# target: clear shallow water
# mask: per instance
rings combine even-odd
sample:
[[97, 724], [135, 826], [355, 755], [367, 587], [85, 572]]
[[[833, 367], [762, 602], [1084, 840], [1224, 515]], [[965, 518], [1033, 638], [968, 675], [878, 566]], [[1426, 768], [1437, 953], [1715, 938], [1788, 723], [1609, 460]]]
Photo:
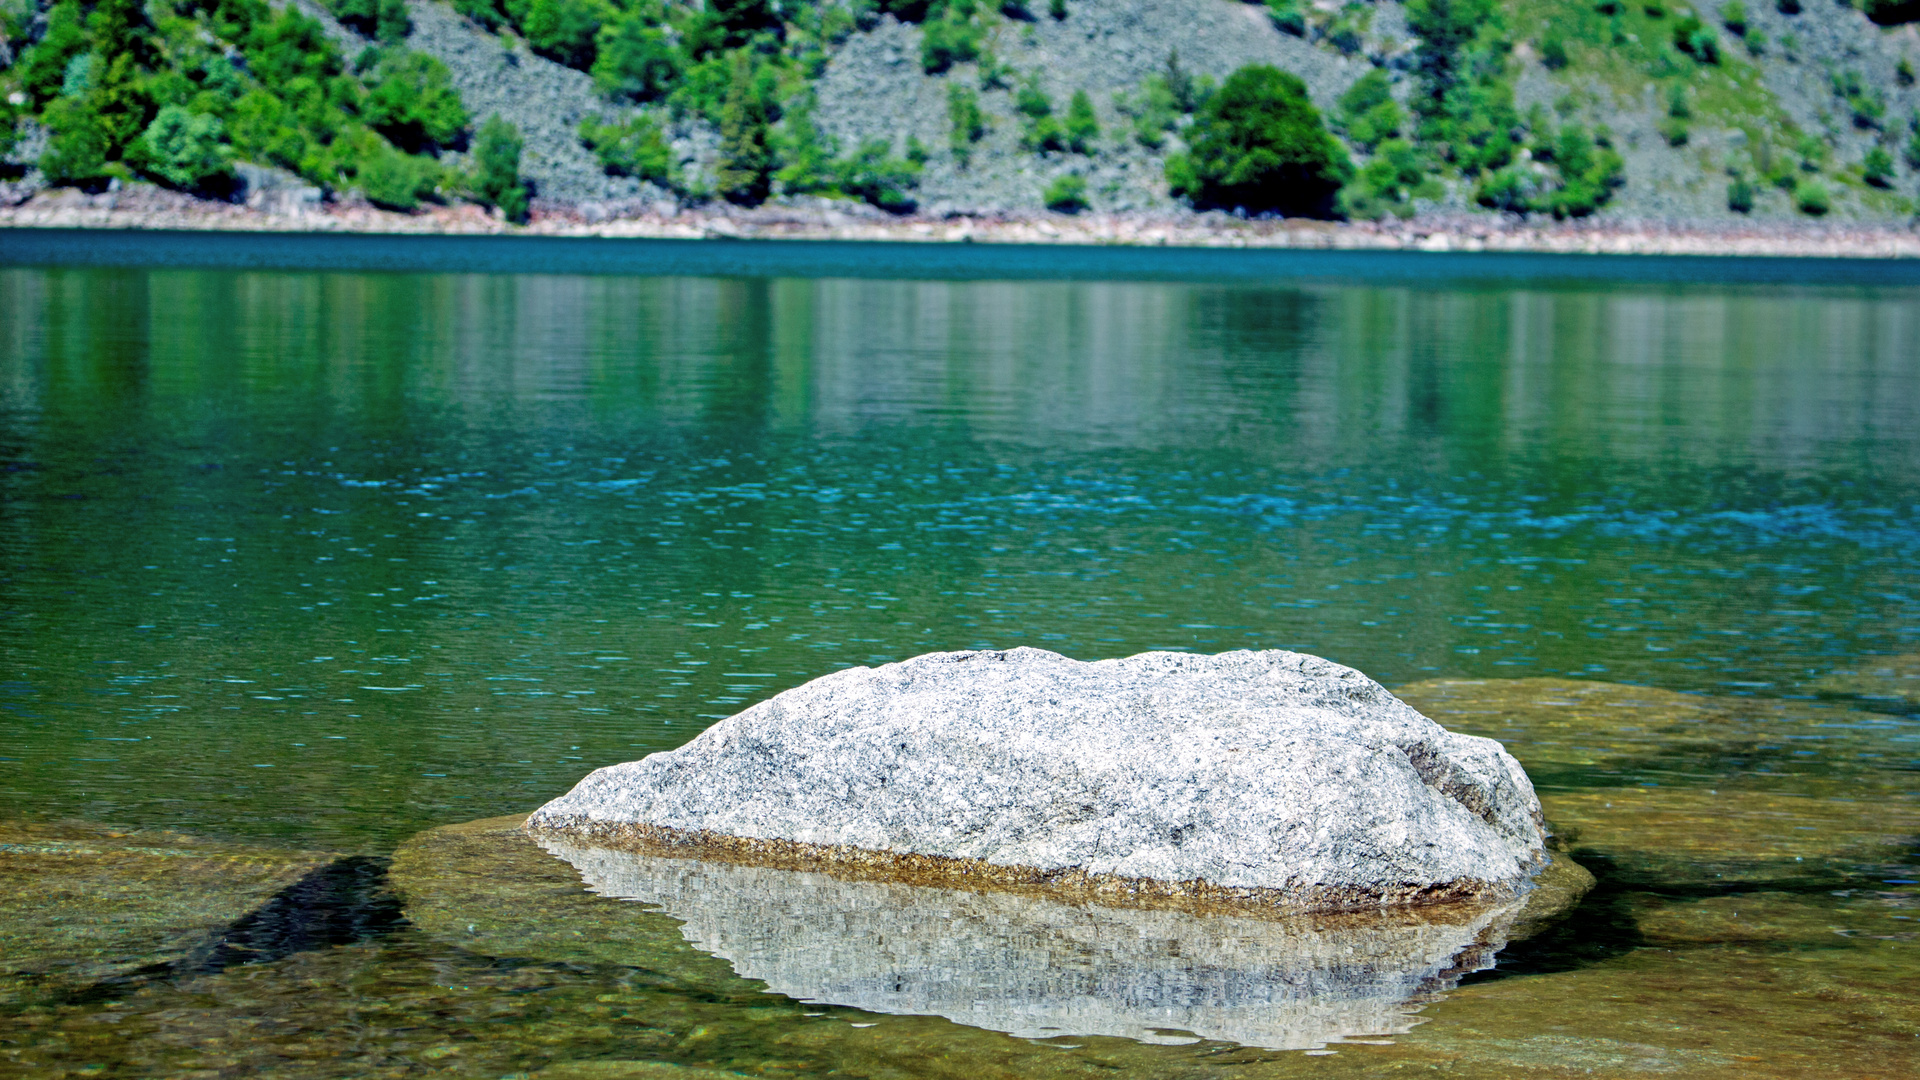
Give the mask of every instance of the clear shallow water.
[[[1749, 1069], [1724, 1031], [1777, 1028], [1765, 1069], [1847, 1072], [1817, 1054], [1827, 1043], [1892, 1074], [1914, 1066], [1916, 1018], [1894, 989], [1920, 972], [1909, 935], [1919, 749], [1907, 699], [1846, 675], [1920, 648], [1920, 294], [1901, 288], [1476, 283], [923, 281], [15, 267], [0, 271], [0, 636], [0, 811], [20, 900], [0, 914], [18, 985], [0, 1004], [0, 1069], [102, 1068], [125, 1076], [224, 1068], [316, 1075], [513, 1072], [576, 1059], [656, 1060], [760, 1072], [936, 1075], [954, 1054], [1020, 1075], [1042, 1070], [1016, 1042], [930, 1020], [855, 1029], [783, 1058], [811, 1010], [749, 991], [645, 986], [647, 965], [537, 951], [509, 960], [403, 922], [379, 875], [395, 847], [423, 828], [530, 809], [598, 765], [670, 747], [748, 703], [833, 669], [949, 648], [1038, 645], [1088, 659], [1156, 648], [1297, 647], [1362, 668], [1451, 725], [1508, 739], [1602, 888], [1562, 929], [1510, 951], [1391, 1048], [1342, 1050], [1342, 1069], [1453, 1061], [1478, 1070], [1555, 1067]], [[1108, 1065], [1142, 1073], [1242, 1068], [1249, 1053], [1111, 1043]], [[33, 910], [54, 878], [67, 911], [126, 930], [113, 949]], [[1748, 934], [1725, 903], [1764, 896], [1774, 929]], [[1752, 994], [1714, 1021], [1698, 1002], [1731, 978]], [[1684, 692], [1623, 699], [1566, 680]], [[221, 933], [253, 950], [251, 965], [204, 944]], [[1261, 1068], [1335, 1067], [1294, 1053]]]

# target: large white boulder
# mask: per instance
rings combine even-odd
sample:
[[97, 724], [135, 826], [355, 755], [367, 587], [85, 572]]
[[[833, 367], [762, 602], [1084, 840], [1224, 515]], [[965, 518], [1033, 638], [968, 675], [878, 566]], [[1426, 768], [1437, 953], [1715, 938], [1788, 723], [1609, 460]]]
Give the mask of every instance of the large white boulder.
[[930, 654], [899, 663], [836, 672], [780, 694], [712, 727], [678, 750], [598, 770], [530, 817], [527, 828], [646, 848], [673, 847], [755, 861], [837, 864], [865, 875], [1019, 887], [1034, 886], [1129, 902], [1167, 898], [1248, 903], [1286, 911], [1344, 910], [1516, 895], [1546, 859], [1540, 807], [1522, 767], [1494, 741], [1448, 732], [1357, 671], [1312, 656], [1281, 651], [1204, 654], [1148, 653], [1122, 659], [1082, 663], [1041, 649]]

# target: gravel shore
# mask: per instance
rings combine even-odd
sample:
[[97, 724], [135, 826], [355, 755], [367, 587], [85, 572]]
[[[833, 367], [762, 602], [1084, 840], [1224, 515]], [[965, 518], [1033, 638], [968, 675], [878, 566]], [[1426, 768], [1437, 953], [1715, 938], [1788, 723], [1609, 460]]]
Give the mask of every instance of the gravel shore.
[[251, 206], [202, 200], [140, 184], [119, 191], [91, 194], [69, 189], [42, 191], [15, 203], [0, 197], [0, 228], [75, 228], [420, 234], [499, 234], [582, 237], [839, 240], [1321, 249], [1888, 258], [1920, 258], [1920, 230], [1910, 226], [1752, 222], [1732, 225], [1591, 219], [1579, 222], [1524, 221], [1483, 215], [1416, 218], [1408, 221], [1339, 223], [1300, 219], [1242, 220], [1223, 214], [1018, 214], [897, 218], [858, 204], [812, 200], [748, 210], [722, 205], [680, 209], [662, 201], [538, 208], [527, 226], [514, 227], [474, 205], [438, 207], [407, 215], [366, 206], [315, 202]]

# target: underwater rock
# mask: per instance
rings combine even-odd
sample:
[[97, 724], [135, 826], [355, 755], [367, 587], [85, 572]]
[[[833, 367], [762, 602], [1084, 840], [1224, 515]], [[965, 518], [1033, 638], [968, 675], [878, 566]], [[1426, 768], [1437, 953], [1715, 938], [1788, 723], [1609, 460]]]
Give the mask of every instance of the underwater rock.
[[1876, 657], [1851, 670], [1838, 671], [1815, 683], [1813, 688], [1824, 693], [1855, 696], [1867, 699], [1920, 705], [1920, 652], [1900, 655]]
[[1131, 902], [1160, 898], [1305, 913], [1514, 896], [1546, 859], [1539, 803], [1524, 770], [1495, 741], [1447, 732], [1356, 670], [1284, 650], [1201, 655], [1156, 653], [1090, 663], [1022, 647], [1011, 651], [939, 653], [881, 667], [848, 669], [793, 688], [718, 724], [678, 750], [598, 770], [531, 816], [528, 828], [616, 846], [684, 849], [777, 864], [827, 864], [877, 877], [930, 883], [1045, 888], [1096, 900]]
[[334, 855], [211, 842], [169, 831], [121, 831], [94, 826], [0, 822], [0, 1004], [60, 999], [99, 983], [113, 983], [144, 972], [173, 972], [225, 965], [236, 933], [245, 936], [278, 896], [336, 861]]
[[1025, 1038], [1105, 1035], [1166, 1044], [1212, 1039], [1271, 1049], [1311, 1049], [1346, 1038], [1384, 1036], [1411, 1030], [1419, 1007], [1455, 984], [1462, 975], [1490, 967], [1516, 924], [1535, 927], [1577, 901], [1593, 879], [1564, 858], [1533, 893], [1541, 904], [1461, 905], [1356, 913], [1259, 917], [1161, 908], [1110, 908], [1003, 890], [976, 891], [837, 877], [822, 873], [585, 846], [548, 837], [543, 846], [575, 867], [588, 888], [602, 897], [645, 902], [684, 922], [681, 933], [698, 948], [726, 959], [740, 976], [763, 981], [770, 991], [803, 1001], [898, 1015], [932, 1015]]

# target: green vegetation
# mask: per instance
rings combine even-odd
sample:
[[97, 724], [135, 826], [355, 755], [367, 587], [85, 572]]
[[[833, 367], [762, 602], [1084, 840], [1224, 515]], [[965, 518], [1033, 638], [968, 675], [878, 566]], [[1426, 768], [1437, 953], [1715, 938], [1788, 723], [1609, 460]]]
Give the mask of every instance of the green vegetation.
[[1328, 132], [1299, 78], [1268, 65], [1249, 65], [1231, 75], [1197, 113], [1187, 132], [1188, 152], [1170, 155], [1165, 168], [1174, 192], [1200, 208], [1240, 209], [1251, 213], [1275, 212], [1291, 216], [1329, 216], [1334, 212], [1336, 196], [1354, 170], [1346, 152]]
[[1829, 212], [1831, 205], [1831, 198], [1826, 186], [1816, 179], [1804, 178], [1796, 183], [1793, 193], [1793, 200], [1796, 208], [1803, 213], [1812, 216], [1821, 216]]
[[608, 174], [646, 180], [671, 189], [679, 187], [678, 173], [671, 148], [657, 119], [639, 113], [624, 122], [602, 122], [590, 116], [580, 124], [580, 139], [596, 156]]
[[[361, 189], [377, 203], [408, 208], [458, 186], [436, 158], [442, 149], [463, 144], [468, 120], [441, 64], [398, 48], [372, 49], [351, 68], [317, 22], [293, 10], [275, 10], [262, 0], [98, 0], [90, 6], [62, 0], [46, 11], [46, 30], [7, 74], [27, 113], [46, 125], [50, 140], [39, 164], [51, 182], [88, 187], [139, 177], [182, 190], [219, 195], [231, 182], [233, 162], [245, 160], [287, 168], [328, 189]], [[342, 7], [342, 15], [391, 40], [405, 34], [405, 6]]]
[[1052, 181], [1045, 190], [1043, 197], [1047, 208], [1057, 212], [1073, 214], [1087, 209], [1089, 204], [1086, 198], [1086, 182], [1083, 176], [1072, 174], [1063, 174]]
[[1743, 214], [1749, 213], [1754, 209], [1756, 194], [1753, 185], [1745, 179], [1737, 177], [1728, 184], [1727, 197], [1727, 205], [1731, 211]]
[[963, 167], [970, 161], [973, 146], [983, 138], [987, 130], [985, 116], [980, 106], [978, 94], [972, 89], [957, 82], [949, 82], [948, 87], [948, 112], [950, 124], [949, 148], [956, 162]]
[[1064, 126], [1064, 132], [1068, 148], [1075, 153], [1087, 154], [1092, 152], [1100, 133], [1099, 123], [1090, 96], [1083, 90], [1077, 90], [1071, 99]]
[[1025, 127], [1022, 142], [1027, 149], [1037, 152], [1066, 149], [1067, 133], [1055, 116], [1052, 102], [1041, 86], [1037, 72], [1030, 75], [1015, 92], [1014, 106], [1024, 119]]
[[510, 221], [522, 222], [526, 219], [528, 198], [526, 188], [518, 173], [524, 144], [518, 130], [495, 114], [483, 124], [478, 134], [473, 155], [476, 172], [473, 187], [476, 195], [484, 204], [495, 207]]

